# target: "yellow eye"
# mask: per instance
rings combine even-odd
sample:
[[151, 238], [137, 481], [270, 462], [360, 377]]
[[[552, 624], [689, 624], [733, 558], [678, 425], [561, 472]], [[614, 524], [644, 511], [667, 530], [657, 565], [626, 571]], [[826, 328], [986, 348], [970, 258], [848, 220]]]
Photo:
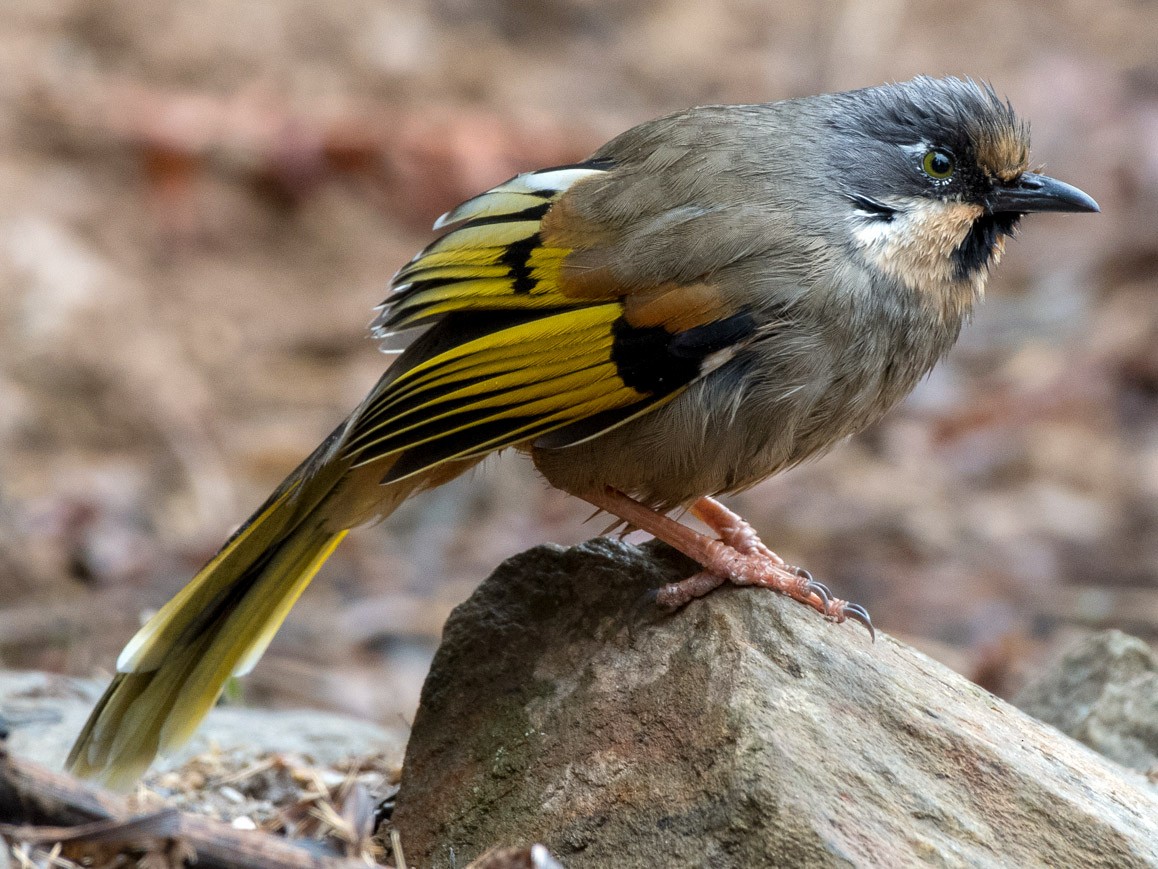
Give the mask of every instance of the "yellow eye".
[[952, 176], [955, 168], [955, 161], [952, 155], [945, 150], [935, 149], [926, 153], [922, 162], [923, 171], [930, 177], [936, 180], [945, 180]]

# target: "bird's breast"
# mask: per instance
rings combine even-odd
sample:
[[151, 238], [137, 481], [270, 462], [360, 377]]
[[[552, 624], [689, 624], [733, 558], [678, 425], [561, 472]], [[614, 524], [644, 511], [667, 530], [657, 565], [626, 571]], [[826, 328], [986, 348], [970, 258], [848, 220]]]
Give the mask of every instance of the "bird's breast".
[[670, 508], [703, 496], [739, 491], [826, 450], [873, 423], [909, 392], [955, 340], [961, 320], [947, 324], [889, 296], [905, 289], [891, 284], [877, 289], [869, 302], [851, 300], [852, 310], [834, 311], [830, 303], [821, 314], [801, 315], [742, 351], [727, 363], [691, 385], [672, 402], [588, 441], [561, 449], [533, 450], [535, 463], [553, 485], [578, 495], [610, 485], [659, 508]]

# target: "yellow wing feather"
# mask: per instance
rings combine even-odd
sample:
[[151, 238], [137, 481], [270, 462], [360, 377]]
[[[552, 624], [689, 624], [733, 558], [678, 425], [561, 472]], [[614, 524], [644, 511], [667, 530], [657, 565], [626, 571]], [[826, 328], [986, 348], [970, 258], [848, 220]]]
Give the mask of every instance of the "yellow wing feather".
[[718, 315], [726, 319], [732, 312], [704, 302], [717, 300], [706, 285], [695, 292], [672, 287], [640, 309], [640, 317], [625, 316], [627, 291], [608, 281], [578, 289], [563, 281], [563, 265], [583, 234], [566, 231], [568, 210], [552, 214], [547, 230], [542, 220], [579, 184], [608, 170], [607, 163], [547, 170], [518, 177], [459, 206], [435, 225], [454, 227], [419, 254], [394, 277], [394, 292], [384, 304], [373, 330], [380, 337], [435, 323], [436, 339], [402, 358], [360, 409], [344, 438], [342, 455], [357, 467], [385, 459], [383, 483], [403, 479], [447, 461], [477, 457], [597, 417], [599, 428], [614, 426], [671, 400], [707, 368], [726, 357], [714, 352], [747, 335], [747, 324], [730, 321], [709, 334], [694, 334], [698, 326], [711, 330]]
[[394, 294], [383, 304], [381, 316], [375, 321], [374, 329], [379, 338], [431, 322], [446, 314], [466, 310], [540, 310], [585, 303], [568, 296], [559, 289], [560, 269], [571, 248], [548, 244], [541, 236], [541, 220], [556, 200], [576, 182], [601, 174], [605, 168], [576, 166], [538, 172], [517, 177], [469, 201], [440, 218], [435, 227], [458, 225], [428, 246], [394, 276]]
[[598, 413], [655, 403], [656, 397], [632, 388], [623, 381], [612, 357], [614, 328], [624, 312], [621, 303], [615, 302], [566, 310], [490, 333], [437, 355], [404, 372], [365, 409], [347, 438], [345, 452], [357, 465], [427, 446], [429, 459], [406, 472], [414, 474], [439, 461], [476, 456], [501, 447], [522, 442]]
[[[373, 327], [379, 338], [429, 325], [399, 357], [353, 417], [320, 446], [188, 586], [141, 630], [121, 654], [117, 674], [75, 743], [67, 764], [76, 772], [128, 787], [155, 755], [185, 740], [215, 701], [230, 674], [245, 672], [257, 661], [297, 597], [352, 524], [387, 513], [412, 491], [448, 479], [476, 458], [508, 446], [532, 444], [549, 435], [552, 448], [577, 443], [672, 401], [691, 382], [722, 363], [756, 332], [745, 312], [729, 310], [711, 283], [663, 285], [629, 294], [604, 273], [564, 281], [563, 266], [573, 247], [596, 247], [604, 237], [570, 216], [568, 192], [612, 167], [595, 162], [522, 175], [457, 207], [437, 223], [452, 228], [400, 271]], [[375, 494], [360, 492], [366, 477], [386, 484], [409, 481]]]

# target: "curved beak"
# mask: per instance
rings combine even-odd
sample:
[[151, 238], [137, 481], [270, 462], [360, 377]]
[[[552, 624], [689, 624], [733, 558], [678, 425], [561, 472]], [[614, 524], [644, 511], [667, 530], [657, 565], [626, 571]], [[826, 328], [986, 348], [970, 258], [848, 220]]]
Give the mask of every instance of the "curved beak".
[[1017, 180], [995, 190], [990, 199], [990, 212], [1030, 213], [1035, 212], [1099, 212], [1100, 208], [1095, 200], [1078, 188], [1044, 175], [1025, 171]]

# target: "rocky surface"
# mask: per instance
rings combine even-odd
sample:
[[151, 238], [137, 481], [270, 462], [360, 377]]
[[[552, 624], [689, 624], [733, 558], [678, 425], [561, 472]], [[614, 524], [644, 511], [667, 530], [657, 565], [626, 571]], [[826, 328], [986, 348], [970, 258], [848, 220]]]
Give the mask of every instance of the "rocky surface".
[[506, 561], [449, 620], [413, 726], [395, 818], [411, 862], [424, 867], [461, 865], [496, 842], [544, 842], [567, 867], [796, 866], [1056, 866], [1158, 866], [1158, 799], [1144, 781], [886, 635], [873, 644], [858, 626], [829, 624], [802, 606], [758, 590], [724, 589], [670, 617], [650, 606], [645, 592], [686, 573], [690, 567], [668, 551], [599, 540], [569, 550], [543, 546]]
[[1054, 726], [1113, 760], [1147, 774], [1152, 781], [1158, 782], [1158, 656], [1145, 642], [1112, 629], [1092, 635], [1068, 649], [1052, 667], [1024, 688], [1013, 702], [1029, 714]]
[[[174, 856], [196, 854], [196, 865], [233, 869], [237, 867], [378, 866], [389, 846], [372, 838], [378, 811], [395, 793], [405, 733], [338, 715], [308, 710], [282, 711], [226, 706], [213, 710], [190, 744], [155, 764], [129, 798], [106, 793], [96, 797], [80, 783], [55, 773], [103, 686], [94, 680], [70, 679], [37, 672], [0, 670], [0, 821], [3, 825], [35, 823], [43, 827], [0, 830], [0, 869], [13, 865], [59, 869], [121, 865], [177, 866], [190, 864]], [[105, 824], [99, 836], [85, 829], [60, 837], [60, 828], [91, 821]], [[111, 831], [130, 822], [135, 835], [118, 839]]]
[[[0, 822], [21, 822], [11, 814], [12, 787], [28, 789], [16, 802], [22, 806], [51, 795], [39, 822], [54, 826], [85, 820], [116, 819], [171, 810], [182, 811], [180, 841], [198, 852], [200, 866], [296, 866], [300, 852], [282, 849], [283, 836], [338, 865], [344, 858], [360, 865], [376, 865], [389, 847], [371, 838], [379, 807], [390, 801], [396, 789], [405, 733], [339, 715], [311, 710], [286, 711], [225, 706], [214, 709], [188, 745], [155, 763], [126, 805], [121, 797], [105, 794], [105, 814], [71, 813], [69, 790], [36, 772], [23, 773], [0, 769], [0, 779], [7, 777], [9, 806], [0, 806]], [[0, 671], [0, 735], [0, 760], [7, 756], [22, 769], [35, 765], [47, 775], [60, 767], [75, 736], [103, 687], [103, 683], [28, 671]], [[11, 834], [0, 840], [0, 869], [11, 865], [64, 868], [90, 865], [145, 865], [140, 842], [131, 838], [99, 857], [78, 841], [66, 860], [50, 840]], [[257, 830], [275, 837], [233, 841], [229, 830]], [[215, 827], [198, 816], [229, 824]], [[77, 805], [88, 805], [87, 795]]]
[[[230, 754], [231, 763], [239, 768], [269, 754], [295, 755], [326, 767], [349, 758], [371, 756], [388, 758], [400, 756], [406, 734], [344, 716], [309, 710], [283, 711], [221, 706], [214, 709], [189, 743], [155, 764], [148, 778], [154, 779], [208, 753]], [[74, 739], [104, 687], [99, 681], [61, 677], [37, 672], [0, 670], [0, 724], [6, 724], [8, 750], [15, 756], [59, 770]]]

